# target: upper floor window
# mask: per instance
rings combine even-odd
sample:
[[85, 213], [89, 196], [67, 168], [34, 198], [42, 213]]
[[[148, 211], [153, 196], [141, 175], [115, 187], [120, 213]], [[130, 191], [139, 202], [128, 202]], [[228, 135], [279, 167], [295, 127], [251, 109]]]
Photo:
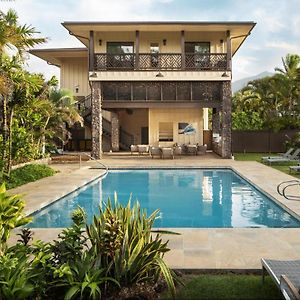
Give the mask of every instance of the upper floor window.
[[151, 67], [155, 67], [154, 68], [158, 67], [159, 59], [159, 43], [150, 43], [150, 47], [151, 61]]
[[210, 55], [209, 57], [210, 49], [210, 43], [208, 42], [186, 42], [185, 45], [185, 50], [186, 60], [185, 64], [187, 69], [209, 69], [210, 67]]
[[134, 43], [132, 42], [107, 42], [107, 53], [112, 54], [132, 54], [134, 51]]
[[106, 63], [107, 65], [107, 69], [133, 69], [134, 67], [134, 59], [133, 55], [134, 51], [134, 43], [132, 42], [107, 42], [107, 59]]
[[210, 43], [208, 42], [186, 42], [185, 45], [185, 53], [189, 53], [200, 54], [210, 53]]

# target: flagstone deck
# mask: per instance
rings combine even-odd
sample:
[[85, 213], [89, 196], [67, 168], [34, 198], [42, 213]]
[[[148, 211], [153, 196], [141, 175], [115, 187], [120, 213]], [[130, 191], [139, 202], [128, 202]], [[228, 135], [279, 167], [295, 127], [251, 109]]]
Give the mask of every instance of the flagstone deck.
[[[169, 245], [172, 250], [166, 255], [166, 259], [171, 268], [186, 269], [260, 269], [260, 257], [279, 259], [300, 259], [300, 228], [221, 228], [181, 229], [171, 229], [182, 234], [178, 236], [166, 236], [170, 241]], [[276, 187], [281, 182], [295, 178], [283, 173], [268, 166], [252, 161], [238, 161], [221, 159], [215, 155], [209, 153], [204, 156], [191, 156], [174, 159], [152, 159], [148, 156], [133, 156], [129, 154], [115, 155], [105, 155], [101, 162], [112, 168], [187, 167], [231, 168], [273, 199], [295, 216], [300, 216], [300, 202], [286, 200], [277, 194]], [[96, 162], [86, 162], [81, 169], [78, 164], [71, 167], [55, 166], [63, 171], [52, 177], [46, 178], [23, 186], [10, 191], [10, 193], [24, 193], [27, 205], [25, 210], [28, 214], [41, 208], [100, 176], [105, 170], [92, 169], [88, 167], [99, 167]], [[46, 240], [54, 240], [60, 229], [34, 229], [35, 238]], [[15, 240], [13, 236], [11, 242]]]

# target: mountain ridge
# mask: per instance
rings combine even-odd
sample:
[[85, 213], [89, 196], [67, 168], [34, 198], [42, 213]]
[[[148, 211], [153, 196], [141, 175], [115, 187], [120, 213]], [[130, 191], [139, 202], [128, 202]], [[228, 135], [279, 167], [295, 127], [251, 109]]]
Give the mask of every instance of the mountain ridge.
[[267, 71], [265, 71], [256, 75], [243, 78], [233, 82], [232, 85], [232, 92], [234, 93], [240, 90], [246, 86], [248, 82], [253, 80], [260, 79], [265, 77], [274, 75], [275, 74]]

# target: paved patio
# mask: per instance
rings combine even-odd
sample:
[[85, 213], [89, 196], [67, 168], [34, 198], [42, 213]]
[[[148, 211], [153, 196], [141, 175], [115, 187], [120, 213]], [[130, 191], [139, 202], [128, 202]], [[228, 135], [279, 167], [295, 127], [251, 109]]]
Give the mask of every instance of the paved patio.
[[[166, 236], [170, 241], [169, 245], [172, 251], [165, 256], [170, 267], [182, 269], [260, 269], [260, 257], [279, 259], [299, 259], [300, 254], [300, 228], [234, 228], [204, 229], [172, 229], [173, 231], [180, 232], [181, 236]], [[129, 154], [115, 155], [104, 155], [101, 162], [112, 168], [172, 167], [231, 168], [249, 181], [258, 188], [274, 199], [278, 204], [282, 206], [295, 216], [300, 216], [300, 202], [286, 200], [277, 194], [276, 187], [282, 181], [294, 179], [292, 176], [285, 174], [270, 167], [256, 162], [247, 162], [221, 159], [216, 155], [209, 153], [204, 156], [186, 156], [175, 159], [152, 159], [148, 156], [133, 156]], [[56, 168], [60, 169], [60, 173], [52, 177], [45, 178], [37, 182], [28, 184], [10, 191], [12, 193], [24, 193], [27, 205], [25, 210], [28, 214], [41, 208], [100, 176], [105, 171], [97, 169], [90, 169], [90, 167], [100, 167], [95, 161], [84, 163], [80, 169], [78, 164], [70, 165], [52, 165]], [[53, 240], [57, 235], [60, 229], [35, 229], [35, 238], [46, 240]], [[16, 237], [11, 237], [13, 242]]]

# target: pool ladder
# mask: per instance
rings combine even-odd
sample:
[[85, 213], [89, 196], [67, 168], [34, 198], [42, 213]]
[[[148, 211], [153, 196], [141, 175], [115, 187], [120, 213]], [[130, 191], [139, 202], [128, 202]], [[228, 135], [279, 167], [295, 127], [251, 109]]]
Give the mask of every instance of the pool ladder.
[[[288, 200], [300, 200], [300, 180], [288, 180], [290, 181], [285, 181], [280, 183], [277, 187], [277, 192], [282, 196]], [[299, 191], [298, 195], [289, 194], [288, 191], [288, 189], [295, 186], [299, 186]]]

